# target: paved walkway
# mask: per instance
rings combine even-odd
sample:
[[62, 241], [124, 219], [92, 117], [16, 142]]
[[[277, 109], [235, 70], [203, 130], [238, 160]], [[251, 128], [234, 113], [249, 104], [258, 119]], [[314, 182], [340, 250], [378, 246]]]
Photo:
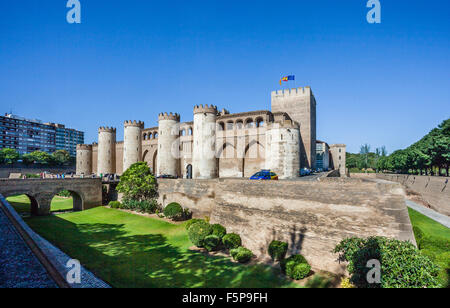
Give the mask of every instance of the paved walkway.
[[[21, 228], [25, 231], [53, 265], [60, 275], [65, 278], [72, 267], [67, 267], [70, 257], [36, 233], [27, 225], [1, 194], [0, 201], [2, 203], [0, 207], [0, 287], [40, 288], [57, 287], [56, 283], [51, 279], [45, 269], [17, 231], [3, 211], [9, 211], [16, 221], [20, 224]], [[70, 287], [75, 288], [110, 288], [110, 286], [81, 265], [80, 271], [81, 277], [81, 283], [69, 283]]]
[[43, 265], [39, 261], [14, 227], [4, 212], [0, 207], [0, 288], [57, 288], [56, 283], [51, 279]]
[[447, 216], [439, 213], [431, 209], [427, 208], [412, 201], [406, 199], [406, 203], [408, 207], [413, 209], [418, 212], [426, 216], [447, 227], [448, 228], [450, 228], [450, 217]]

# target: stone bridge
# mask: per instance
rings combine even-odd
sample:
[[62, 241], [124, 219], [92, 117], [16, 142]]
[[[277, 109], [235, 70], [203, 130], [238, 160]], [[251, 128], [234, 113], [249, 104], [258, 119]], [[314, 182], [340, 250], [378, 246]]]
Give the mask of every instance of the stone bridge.
[[21, 195], [27, 195], [31, 202], [31, 214], [40, 216], [49, 215], [51, 202], [54, 196], [63, 190], [69, 191], [73, 198], [73, 207], [75, 211], [81, 211], [102, 205], [102, 182], [100, 178], [73, 178], [69, 179], [0, 179], [0, 194], [6, 198], [10, 196]]

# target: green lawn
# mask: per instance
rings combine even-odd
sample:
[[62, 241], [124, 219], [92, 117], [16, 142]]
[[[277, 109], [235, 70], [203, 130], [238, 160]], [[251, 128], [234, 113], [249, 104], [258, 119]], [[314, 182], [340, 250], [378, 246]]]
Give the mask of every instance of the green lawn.
[[30, 227], [71, 256], [75, 258], [101, 278], [115, 287], [262, 287], [297, 287], [298, 285], [280, 275], [278, 270], [265, 265], [243, 265], [231, 262], [228, 257], [210, 256], [187, 249], [192, 245], [188, 238], [183, 224], [175, 225], [167, 222], [128, 213], [113, 209], [99, 207], [83, 212], [76, 212], [44, 217], [34, 217], [26, 219]]
[[[12, 205], [19, 214], [27, 214], [31, 212], [30, 206], [30, 202], [29, 198], [25, 195], [21, 195], [17, 196], [7, 197], [8, 202]], [[61, 211], [68, 210], [73, 208], [73, 202], [72, 198], [64, 198], [57, 196], [55, 196], [52, 201], [51, 206], [51, 211]]]
[[[424, 254], [428, 256], [437, 264], [441, 267], [440, 278], [444, 287], [450, 287], [450, 229], [442, 225], [412, 209], [408, 209], [412, 225], [415, 227], [415, 235], [420, 249]], [[422, 231], [423, 235], [422, 240], [417, 232], [417, 227]]]

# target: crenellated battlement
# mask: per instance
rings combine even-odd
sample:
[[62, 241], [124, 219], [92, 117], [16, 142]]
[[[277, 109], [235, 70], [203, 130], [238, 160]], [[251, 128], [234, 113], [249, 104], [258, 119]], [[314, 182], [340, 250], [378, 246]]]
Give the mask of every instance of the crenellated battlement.
[[76, 149], [79, 150], [83, 150], [92, 151], [92, 145], [86, 144], [77, 144]]
[[212, 113], [217, 114], [217, 106], [212, 105], [208, 106], [208, 104], [202, 105], [201, 104], [199, 105], [194, 106], [194, 114], [199, 113]]
[[278, 97], [282, 96], [283, 97], [302, 96], [312, 96], [313, 94], [310, 87], [308, 86], [304, 87], [303, 87], [288, 89], [273, 91], [271, 92], [271, 96], [274, 97]]
[[144, 123], [143, 121], [139, 121], [133, 120], [135, 121], [127, 120], [125, 121], [124, 122], [124, 127], [128, 127], [130, 126], [134, 127], [138, 127], [142, 129], [144, 128]]
[[116, 133], [116, 128], [112, 127], [107, 127], [109, 126], [103, 127], [103, 126], [98, 129], [99, 134], [101, 132]]
[[173, 120], [179, 122], [180, 120], [180, 115], [178, 113], [174, 113], [170, 112], [169, 115], [166, 111], [165, 113], [160, 113], [158, 117], [159, 120]]

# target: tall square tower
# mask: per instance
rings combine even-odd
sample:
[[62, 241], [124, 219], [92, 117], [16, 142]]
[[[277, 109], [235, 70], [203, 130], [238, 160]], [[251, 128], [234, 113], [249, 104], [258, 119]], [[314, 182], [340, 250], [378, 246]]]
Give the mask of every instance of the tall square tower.
[[316, 101], [310, 87], [306, 87], [302, 88], [298, 88], [276, 91], [271, 92], [271, 106], [272, 112], [286, 112], [292, 120], [299, 123], [300, 127], [300, 164], [301, 168], [315, 168], [316, 152]]

